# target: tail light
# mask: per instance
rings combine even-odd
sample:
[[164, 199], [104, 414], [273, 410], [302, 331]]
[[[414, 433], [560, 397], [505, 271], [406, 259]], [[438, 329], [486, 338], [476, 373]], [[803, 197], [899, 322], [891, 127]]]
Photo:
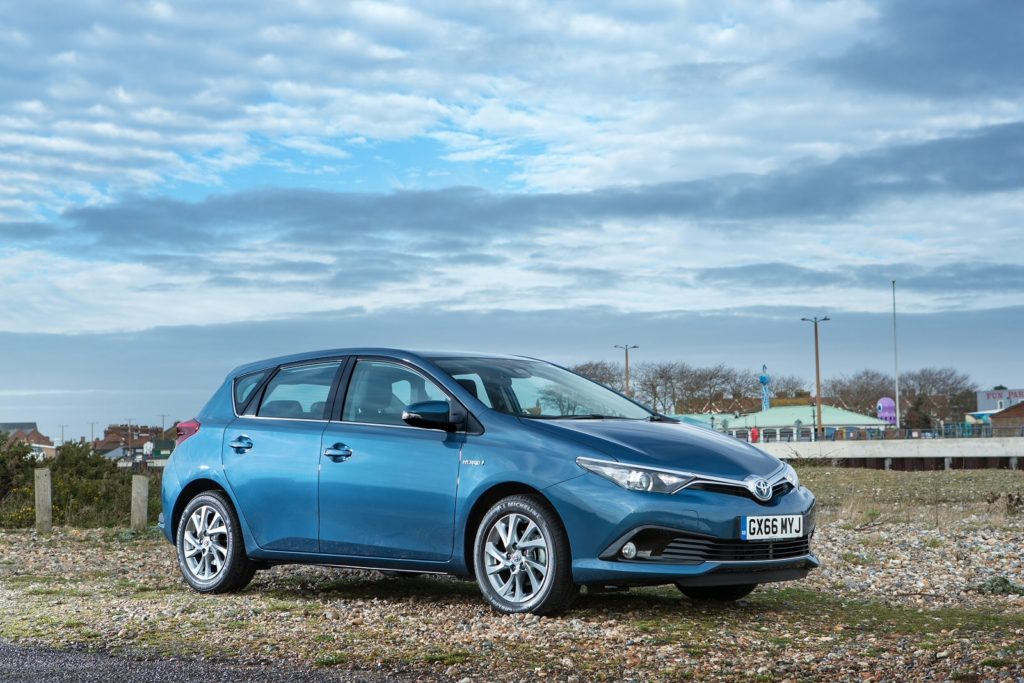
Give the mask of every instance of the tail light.
[[201, 426], [199, 421], [194, 419], [179, 422], [176, 426], [176, 430], [177, 436], [175, 444], [177, 446], [181, 444], [187, 439], [198, 432]]

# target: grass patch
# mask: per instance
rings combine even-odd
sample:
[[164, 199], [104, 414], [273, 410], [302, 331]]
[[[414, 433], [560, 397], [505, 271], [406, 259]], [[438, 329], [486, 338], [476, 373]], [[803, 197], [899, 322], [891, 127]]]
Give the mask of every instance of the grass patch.
[[337, 652], [319, 657], [314, 661], [314, 665], [318, 667], [329, 667], [336, 666], [348, 663], [353, 660], [349, 654], [341, 652]]
[[1002, 668], [1010, 666], [1014, 663], [1011, 659], [996, 657], [994, 658], [988, 658], [981, 660], [980, 665], [982, 666], [996, 668]]
[[841, 559], [847, 564], [857, 566], [870, 566], [875, 564], [877, 560], [873, 555], [869, 554], [853, 552], [845, 552], [841, 554]]
[[1024, 595], [1024, 585], [1017, 584], [1002, 575], [998, 575], [989, 578], [977, 587], [978, 592], [985, 594], [1000, 595]]

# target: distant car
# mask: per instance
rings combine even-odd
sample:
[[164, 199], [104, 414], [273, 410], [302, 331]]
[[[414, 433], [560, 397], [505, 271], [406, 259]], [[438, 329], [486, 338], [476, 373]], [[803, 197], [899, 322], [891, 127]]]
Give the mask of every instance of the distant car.
[[413, 573], [445, 573], [475, 578], [485, 599], [498, 611], [552, 614], [568, 607], [581, 586], [674, 584], [693, 600], [737, 600], [761, 583], [799, 579], [819, 565], [809, 546], [815, 523], [815, 500], [788, 464], [733, 438], [656, 414], [618, 393], [550, 363], [523, 357], [450, 353], [417, 353], [386, 349], [344, 349], [271, 359], [236, 368], [195, 419], [178, 424], [178, 442], [163, 474], [163, 528], [176, 550], [183, 577], [195, 590], [212, 594], [245, 588], [257, 570], [284, 563], [307, 563]]

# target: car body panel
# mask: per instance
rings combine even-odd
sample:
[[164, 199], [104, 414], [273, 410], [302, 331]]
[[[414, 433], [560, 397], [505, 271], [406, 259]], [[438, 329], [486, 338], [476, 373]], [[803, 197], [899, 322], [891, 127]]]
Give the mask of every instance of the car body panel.
[[322, 436], [323, 449], [342, 444], [352, 450], [352, 456], [338, 462], [320, 454], [319, 505], [319, 551], [333, 555], [439, 561], [448, 561], [451, 557], [455, 534], [454, 529], [456, 491], [459, 481], [460, 451], [466, 435], [400, 426], [330, 422]]
[[[223, 471], [233, 496], [241, 508], [247, 511], [246, 519], [249, 529], [259, 546], [269, 550], [316, 552], [318, 548], [318, 514], [317, 495], [322, 435], [327, 423], [323, 421], [260, 418], [247, 416], [238, 418], [226, 428], [223, 447]], [[253, 446], [244, 452], [229, 447], [231, 440], [248, 436]]]
[[750, 445], [723, 434], [707, 429], [679, 423], [657, 422], [642, 422], [627, 420], [524, 420], [530, 428], [568, 436], [615, 459], [631, 463], [741, 479], [751, 474], [767, 476], [779, 469], [779, 461], [772, 456]]

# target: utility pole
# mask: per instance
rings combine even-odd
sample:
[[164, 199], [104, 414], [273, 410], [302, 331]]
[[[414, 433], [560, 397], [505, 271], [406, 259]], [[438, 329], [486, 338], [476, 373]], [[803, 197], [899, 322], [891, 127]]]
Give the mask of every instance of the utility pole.
[[60, 424], [62, 425], [59, 425], [61, 432], [61, 446], [63, 446], [65, 442], [65, 428], [69, 426], [70, 425], [64, 424]]
[[163, 435], [164, 430], [165, 432], [165, 418], [169, 415], [167, 414], [160, 414], [161, 420], [161, 438]]
[[90, 428], [90, 442], [94, 443], [95, 441], [95, 425], [99, 423], [95, 422], [89, 422]]
[[823, 322], [831, 320], [827, 317], [820, 318], [816, 317], [810, 318], [801, 318], [801, 321], [812, 322], [814, 326], [815, 361], [816, 375], [816, 399], [817, 421], [815, 428], [817, 434], [817, 438], [820, 442], [822, 435], [822, 415], [821, 392], [820, 360], [819, 343], [819, 334], [818, 325]]
[[638, 345], [623, 344], [625, 345], [614, 345], [614, 348], [623, 349], [625, 354], [625, 393], [627, 396], [631, 396], [630, 383], [630, 372], [629, 353], [631, 349], [639, 348]]
[[127, 420], [128, 434], [127, 433], [128, 452], [128, 456], [131, 457], [133, 456], [132, 441], [132, 418], [129, 417]]
[[896, 324], [896, 281], [892, 280], [892, 287], [893, 317], [893, 335], [894, 357], [895, 398], [896, 418], [896, 428], [898, 434], [901, 429], [901, 416], [898, 359], [897, 331]]

